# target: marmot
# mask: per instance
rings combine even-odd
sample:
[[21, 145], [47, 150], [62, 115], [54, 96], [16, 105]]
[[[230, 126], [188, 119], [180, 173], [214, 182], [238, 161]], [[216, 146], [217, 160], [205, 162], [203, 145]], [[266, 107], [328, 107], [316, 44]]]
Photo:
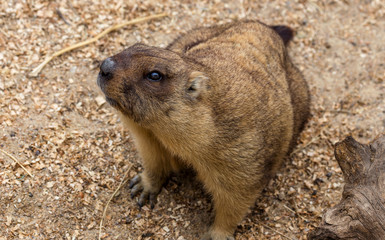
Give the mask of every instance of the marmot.
[[292, 149], [301, 130], [309, 115], [309, 94], [308, 87], [302, 75], [291, 61], [287, 53], [286, 46], [293, 34], [290, 28], [283, 26], [269, 26], [257, 21], [241, 21], [235, 23], [195, 29], [181, 36], [164, 49], [140, 44], [136, 44], [102, 62], [97, 81], [107, 100], [120, 113], [122, 121], [132, 133], [136, 145], [143, 162], [144, 171], [134, 178], [130, 184], [132, 197], [141, 192], [138, 202], [140, 206], [149, 201], [153, 208], [157, 196], [170, 173], [186, 166], [192, 167], [207, 191], [211, 194], [214, 204], [215, 217], [214, 222], [203, 239], [233, 239], [234, 230], [255, 201], [258, 195]]

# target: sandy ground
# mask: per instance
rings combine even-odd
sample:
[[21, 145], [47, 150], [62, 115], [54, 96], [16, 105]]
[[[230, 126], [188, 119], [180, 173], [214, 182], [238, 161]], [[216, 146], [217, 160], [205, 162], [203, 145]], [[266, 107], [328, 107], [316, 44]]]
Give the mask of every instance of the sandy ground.
[[[236, 230], [236, 239], [306, 239], [306, 235], [319, 224], [324, 210], [339, 201], [343, 185], [342, 175], [333, 155], [333, 144], [349, 135], [366, 144], [385, 131], [385, 4], [384, 0], [318, 1], [230, 1], [148, 1], [121, 0], [107, 1], [43, 1], [35, 0], [15, 1], [9, 0], [0, 2], [0, 148], [17, 158], [33, 176], [32, 177], [13, 160], [0, 151], [0, 239], [98, 239], [99, 225], [107, 201], [124, 178], [126, 171], [130, 177], [143, 170], [128, 132], [122, 128], [114, 110], [105, 103], [96, 83], [98, 65], [101, 60], [137, 42], [164, 47], [180, 34], [194, 27], [222, 23], [244, 18], [257, 19], [269, 24], [285, 24], [296, 30], [296, 35], [289, 48], [290, 55], [307, 79], [312, 93], [312, 116], [292, 156], [268, 186]], [[158, 197], [158, 203], [154, 210], [144, 207], [140, 212], [134, 200], [130, 200], [127, 185], [123, 187], [109, 205], [100, 237], [106, 239], [198, 239], [206, 229], [211, 219], [211, 201], [199, 183], [186, 173], [172, 178]], [[110, 34], [95, 43], [57, 58], [48, 64], [37, 78], [28, 76], [34, 67], [56, 51], [94, 36], [112, 25], [141, 16], [153, 15], [165, 11], [168, 17], [124, 28]]]

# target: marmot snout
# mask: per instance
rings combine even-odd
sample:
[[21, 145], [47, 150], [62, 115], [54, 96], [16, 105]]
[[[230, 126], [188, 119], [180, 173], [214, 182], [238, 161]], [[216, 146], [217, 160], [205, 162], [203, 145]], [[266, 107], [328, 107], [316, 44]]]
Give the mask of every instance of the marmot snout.
[[144, 166], [144, 171], [131, 181], [132, 195], [140, 193], [139, 204], [143, 205], [148, 200], [153, 207], [156, 198], [169, 174], [185, 166], [193, 167], [206, 189], [212, 196], [214, 202], [215, 218], [214, 222], [204, 239], [231, 239], [237, 224], [241, 220], [260, 192], [292, 148], [309, 114], [309, 93], [305, 80], [290, 60], [285, 46], [292, 36], [291, 30], [282, 26], [270, 27], [255, 21], [245, 21], [236, 23], [206, 28], [195, 29], [178, 38], [165, 49], [136, 44], [118, 54], [107, 59], [101, 65], [98, 83], [110, 104], [118, 110], [124, 123], [133, 135]]

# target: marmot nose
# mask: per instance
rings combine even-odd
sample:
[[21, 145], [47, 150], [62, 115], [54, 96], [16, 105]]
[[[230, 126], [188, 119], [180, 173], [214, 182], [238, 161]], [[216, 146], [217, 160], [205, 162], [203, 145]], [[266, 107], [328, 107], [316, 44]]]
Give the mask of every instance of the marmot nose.
[[110, 58], [106, 58], [102, 63], [100, 67], [100, 72], [103, 77], [110, 76], [113, 72], [116, 66], [116, 63]]

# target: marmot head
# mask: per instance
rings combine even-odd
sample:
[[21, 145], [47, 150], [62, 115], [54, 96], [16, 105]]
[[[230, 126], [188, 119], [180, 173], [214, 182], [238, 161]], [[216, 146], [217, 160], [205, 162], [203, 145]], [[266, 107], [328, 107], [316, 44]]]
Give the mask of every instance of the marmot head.
[[169, 115], [169, 112], [198, 101], [202, 98], [207, 87], [207, 78], [201, 73], [193, 70], [191, 64], [176, 53], [165, 49], [147, 46], [143, 44], [136, 44], [117, 54], [108, 58], [102, 62], [97, 80], [98, 85], [104, 93], [108, 102], [115, 108], [128, 117], [140, 124], [145, 125], [157, 120], [161, 114]]

